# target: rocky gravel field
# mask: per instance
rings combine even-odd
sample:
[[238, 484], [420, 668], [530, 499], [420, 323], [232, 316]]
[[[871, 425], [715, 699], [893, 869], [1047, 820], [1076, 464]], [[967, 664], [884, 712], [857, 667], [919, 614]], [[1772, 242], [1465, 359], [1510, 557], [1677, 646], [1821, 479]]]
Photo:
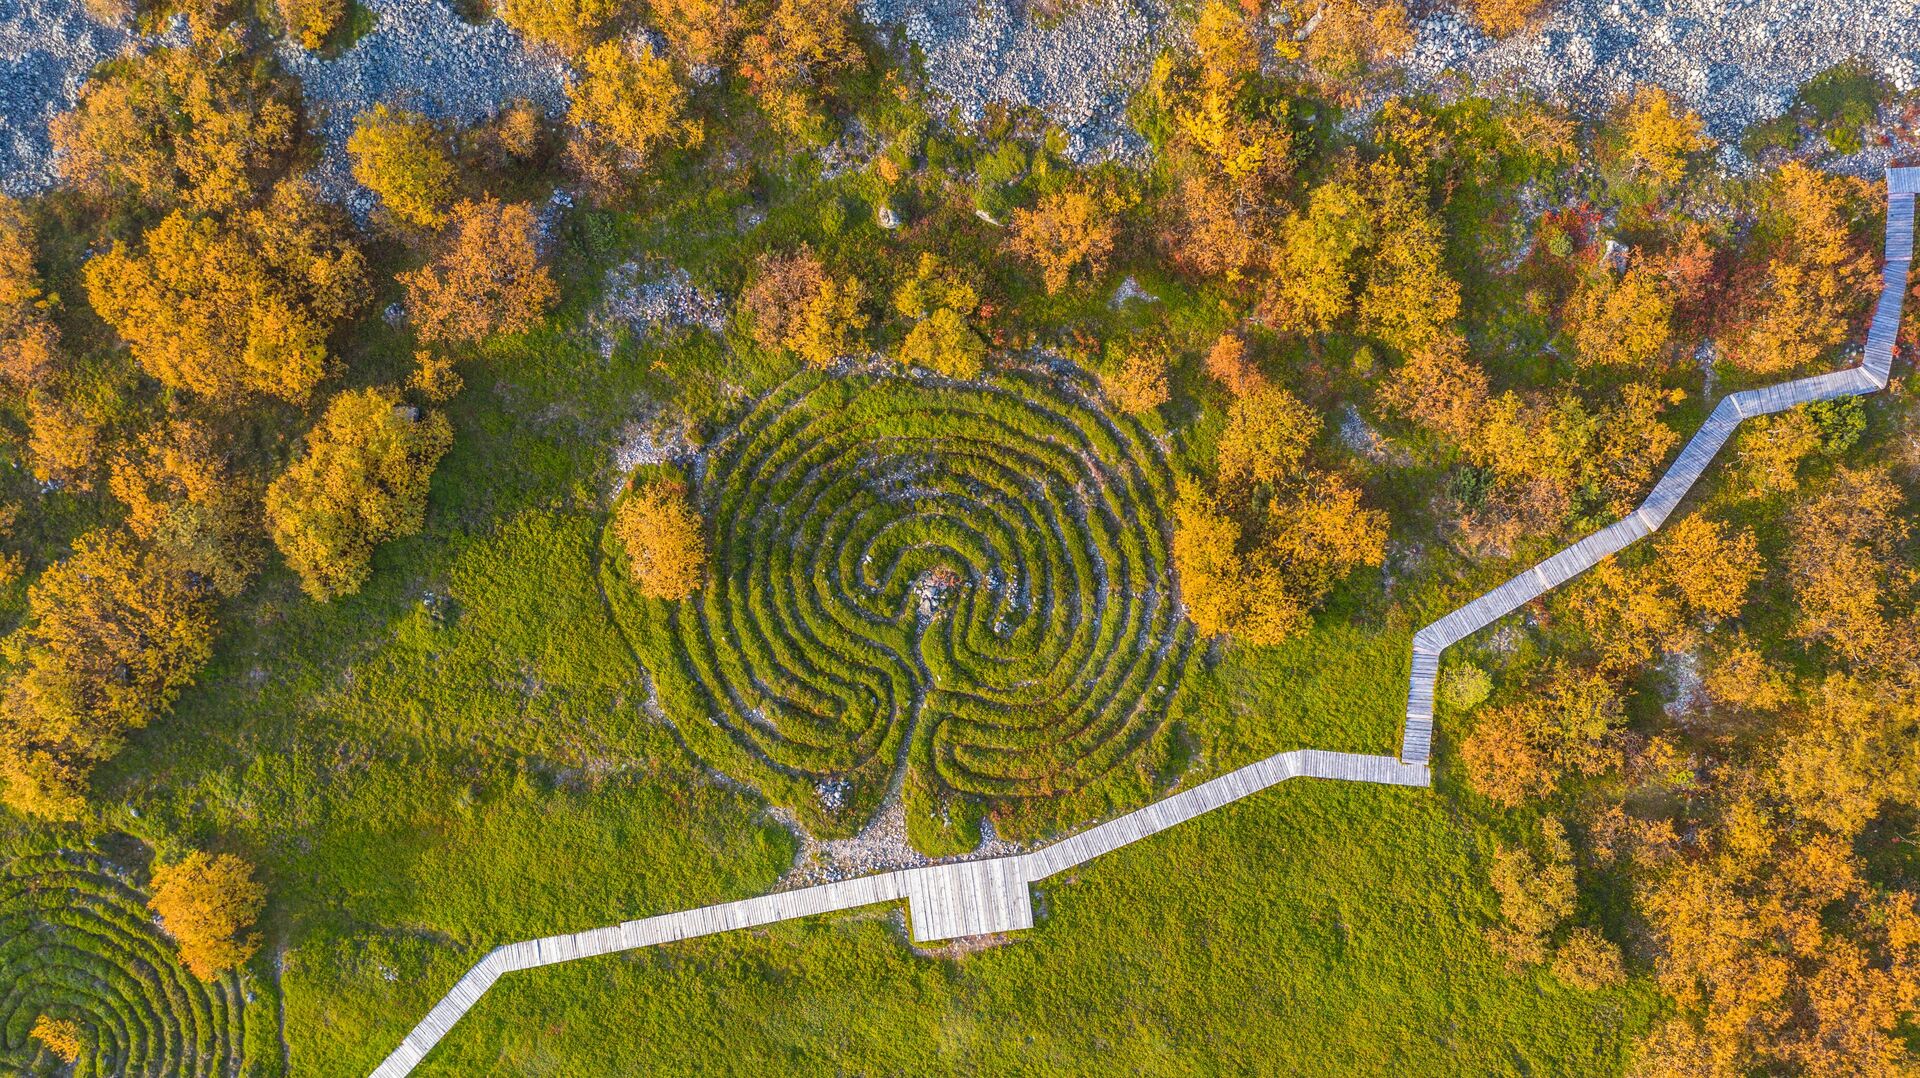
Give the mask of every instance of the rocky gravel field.
[[[1417, 44], [1402, 64], [1410, 86], [1443, 87], [1463, 74], [1479, 83], [1534, 88], [1593, 115], [1638, 82], [1661, 84], [1702, 115], [1735, 167], [1733, 143], [1748, 124], [1783, 112], [1806, 77], [1847, 59], [1867, 60], [1898, 90], [1920, 85], [1920, 0], [1566, 0], [1535, 27], [1503, 41], [1490, 40], [1453, 8], [1435, 7], [1416, 20]], [[1055, 19], [1035, 19], [1026, 0], [862, 0], [861, 12], [873, 24], [896, 31], [920, 51], [932, 87], [964, 119], [978, 118], [991, 103], [1031, 106], [1067, 133], [1069, 154], [1082, 161], [1132, 157], [1144, 144], [1126, 120], [1127, 99], [1157, 52], [1179, 29], [1163, 0], [1088, 0]], [[511, 99], [530, 99], [555, 115], [564, 110], [565, 65], [559, 59], [524, 49], [516, 34], [497, 20], [477, 25], [462, 20], [444, 0], [367, 0], [378, 24], [334, 60], [284, 46], [281, 60], [299, 79], [328, 148], [317, 178], [333, 195], [365, 203], [347, 175], [342, 146], [355, 114], [375, 101], [400, 102], [436, 118], [469, 121], [490, 115]], [[81, 81], [96, 63], [138, 44], [131, 34], [91, 21], [79, 0], [0, 0], [0, 190], [25, 195], [54, 182], [46, 121], [71, 104]], [[1872, 171], [1886, 155], [1869, 152], [1841, 164], [1853, 171]]]

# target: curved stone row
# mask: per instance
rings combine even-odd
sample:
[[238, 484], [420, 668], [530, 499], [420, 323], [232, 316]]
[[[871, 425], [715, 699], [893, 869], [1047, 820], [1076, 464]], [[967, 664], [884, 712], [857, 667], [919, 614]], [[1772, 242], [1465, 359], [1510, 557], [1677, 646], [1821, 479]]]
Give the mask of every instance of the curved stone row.
[[233, 973], [209, 985], [184, 969], [145, 904], [146, 896], [111, 872], [99, 859], [87, 854], [61, 852], [23, 856], [0, 869], [0, 1065], [18, 1072], [44, 1050], [29, 1034], [39, 1016], [77, 1023], [88, 1043], [89, 1058], [82, 1061], [79, 1073], [134, 1076], [221, 1076], [239, 1074], [242, 1064], [244, 995]]
[[1170, 479], [1161, 454], [1135, 423], [1107, 413], [1089, 388], [1060, 373], [1015, 368], [984, 382], [962, 384], [885, 371], [798, 375], [758, 402], [696, 467], [695, 495], [713, 544], [708, 584], [670, 616], [681, 661], [656, 675], [663, 703], [696, 753], [799, 809], [859, 819], [901, 767], [915, 768], [929, 789], [987, 799], [1036, 798], [1087, 787], [1135, 753], [1161, 726], [1192, 639], [1176, 604], [1168, 551]]

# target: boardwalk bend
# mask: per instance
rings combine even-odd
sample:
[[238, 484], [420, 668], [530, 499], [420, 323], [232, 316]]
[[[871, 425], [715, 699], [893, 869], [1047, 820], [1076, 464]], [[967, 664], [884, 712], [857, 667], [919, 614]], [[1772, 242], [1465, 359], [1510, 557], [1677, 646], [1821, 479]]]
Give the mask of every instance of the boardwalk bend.
[[1413, 640], [1409, 700], [1398, 758], [1309, 750], [1279, 753], [1030, 853], [904, 869], [500, 946], [474, 965], [374, 1072], [375, 1078], [406, 1076], [501, 975], [512, 971], [880, 903], [906, 900], [914, 940], [921, 942], [1028, 928], [1034, 923], [1029, 885], [1286, 780], [1312, 778], [1412, 786], [1427, 786], [1435, 684], [1442, 651], [1661, 527], [1742, 420], [1811, 402], [1875, 392], [1887, 386], [1912, 252], [1916, 194], [1920, 192], [1920, 167], [1887, 170], [1888, 206], [1882, 286], [1860, 366], [1733, 394], [1723, 399], [1634, 513], [1574, 544], [1419, 630]]

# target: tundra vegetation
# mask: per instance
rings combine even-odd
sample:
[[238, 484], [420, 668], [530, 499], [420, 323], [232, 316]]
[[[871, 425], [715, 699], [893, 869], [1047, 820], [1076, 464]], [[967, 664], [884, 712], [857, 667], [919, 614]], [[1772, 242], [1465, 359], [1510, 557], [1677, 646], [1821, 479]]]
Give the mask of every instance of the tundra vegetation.
[[[1850, 363], [1874, 294], [1881, 191], [1823, 167], [1916, 106], [1848, 68], [1814, 79], [1789, 114], [1740, 140], [1760, 168], [1726, 176], [1698, 119], [1650, 85], [1586, 121], [1524, 96], [1397, 97], [1379, 67], [1411, 39], [1399, 0], [1201, 2], [1135, 93], [1132, 115], [1151, 150], [1133, 163], [1075, 163], [1041, 116], [1010, 108], [962, 124], [849, 0], [508, 0], [493, 13], [573, 68], [563, 117], [520, 102], [465, 124], [375, 105], [346, 142], [361, 220], [305, 179], [320, 146], [273, 48], [337, 49], [366, 13], [355, 3], [142, 0], [141, 25], [187, 16], [186, 33], [97, 70], [52, 130], [66, 184], [0, 214], [0, 960], [8, 979], [0, 1059], [22, 1073], [361, 1075], [491, 946], [771, 890], [808, 845], [890, 813], [925, 854], [1046, 840], [1291, 747], [1386, 753], [1397, 741], [1413, 629], [1631, 508], [1723, 393]], [[1046, 883], [1035, 929], [988, 945], [916, 952], [877, 910], [511, 975], [428, 1058], [425, 1073], [774, 1072], [802, 1060], [850, 1072], [1263, 1072], [1285, 1058], [1317, 1073], [1900, 1074], [1918, 1067], [1920, 723], [1913, 395], [1894, 391], [1750, 421], [1666, 529], [1448, 652], [1432, 792], [1295, 782]], [[1543, 14], [1529, 0], [1479, 0], [1469, 14], [1499, 35]], [[664, 310], [697, 292], [726, 314]]]

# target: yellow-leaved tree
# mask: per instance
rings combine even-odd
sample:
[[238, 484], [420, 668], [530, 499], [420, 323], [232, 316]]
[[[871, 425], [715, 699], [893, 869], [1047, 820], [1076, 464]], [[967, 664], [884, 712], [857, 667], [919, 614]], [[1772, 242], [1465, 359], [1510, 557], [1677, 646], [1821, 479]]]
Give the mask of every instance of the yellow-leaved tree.
[[629, 572], [642, 594], [654, 599], [679, 600], [690, 596], [704, 584], [708, 555], [702, 519], [691, 503], [685, 485], [675, 480], [657, 480], [636, 488], [615, 510], [612, 531], [629, 556]]
[[1773, 180], [1756, 239], [1757, 255], [1766, 259], [1766, 274], [1748, 288], [1752, 303], [1739, 305], [1741, 321], [1729, 328], [1727, 351], [1734, 365], [1755, 374], [1774, 374], [1804, 366], [1848, 339], [1854, 318], [1872, 298], [1873, 256], [1852, 230], [1859, 211], [1859, 182], [1826, 174], [1795, 161], [1783, 165]]
[[207, 426], [189, 419], [171, 419], [145, 432], [111, 462], [109, 489], [128, 509], [127, 528], [167, 556], [176, 566], [209, 580], [222, 595], [237, 596], [258, 569], [262, 559], [258, 513], [259, 488], [238, 477]]
[[1673, 305], [1658, 273], [1637, 260], [1618, 279], [1605, 265], [1597, 265], [1589, 272], [1568, 306], [1567, 316], [1580, 364], [1643, 369], [1656, 366], [1665, 354], [1670, 339]]
[[208, 982], [246, 961], [260, 947], [261, 934], [249, 931], [265, 907], [266, 887], [253, 878], [253, 867], [235, 854], [210, 854], [196, 850], [174, 864], [157, 864], [152, 871], [152, 893], [148, 904], [177, 945], [180, 961], [197, 977]]
[[58, 304], [58, 296], [47, 294], [35, 263], [37, 251], [35, 228], [24, 207], [16, 199], [0, 194], [0, 378], [16, 386], [34, 386], [54, 370], [60, 339], [50, 313]]
[[417, 270], [398, 276], [407, 289], [408, 305], [421, 340], [475, 342], [495, 333], [519, 333], [532, 329], [557, 300], [557, 289], [536, 245], [536, 221], [532, 208], [524, 204], [505, 204], [490, 197], [480, 201], [463, 201], [453, 208], [450, 224], [431, 262]]
[[1034, 264], [1040, 270], [1047, 293], [1056, 294], [1064, 289], [1077, 271], [1094, 278], [1103, 272], [1117, 236], [1116, 203], [1112, 197], [1085, 185], [1045, 195], [1034, 207], [1014, 210], [1007, 246], [1014, 254]]
[[348, 0], [276, 0], [276, 6], [289, 39], [299, 42], [304, 49], [315, 50], [320, 49], [347, 14]]
[[636, 47], [613, 40], [588, 49], [583, 60], [584, 73], [567, 88], [571, 104], [568, 119], [594, 149], [611, 155], [616, 172], [634, 173], [646, 169], [664, 148], [698, 146], [703, 137], [702, 123], [687, 116], [688, 99], [666, 58], [655, 55], [650, 44]]
[[318, 201], [304, 184], [290, 181], [277, 188], [268, 205], [224, 220], [173, 213], [148, 230], [138, 251], [119, 243], [87, 263], [83, 274], [92, 306], [129, 344], [138, 363], [163, 384], [227, 404], [260, 393], [301, 404], [327, 372], [327, 337], [335, 325], [365, 302], [369, 294], [363, 259], [335, 211]]
[[438, 228], [446, 223], [459, 172], [448, 148], [447, 139], [430, 120], [418, 113], [378, 103], [355, 119], [355, 128], [347, 143], [355, 180], [379, 196], [383, 208], [402, 221], [425, 228]]
[[1305, 630], [1313, 610], [1342, 578], [1359, 565], [1381, 565], [1385, 556], [1386, 514], [1363, 506], [1359, 491], [1339, 475], [1309, 467], [1305, 456], [1320, 427], [1320, 419], [1283, 388], [1265, 385], [1233, 400], [1219, 445], [1217, 478], [1211, 491], [1193, 480], [1182, 480], [1176, 504], [1172, 555], [1190, 621], [1205, 635], [1229, 634], [1248, 644], [1279, 644]]
[[1704, 135], [1704, 125], [1698, 115], [1687, 109], [1675, 110], [1672, 99], [1664, 89], [1656, 86], [1641, 86], [1625, 104], [1621, 125], [1625, 157], [1634, 171], [1659, 183], [1673, 183], [1684, 177], [1688, 156], [1711, 148], [1714, 142]]
[[577, 55], [587, 49], [610, 23], [623, 13], [623, 0], [503, 0], [499, 7], [500, 17], [532, 41], [554, 47], [570, 55]]
[[444, 416], [404, 405], [394, 389], [373, 388], [343, 392], [334, 397], [317, 426], [307, 434], [305, 452], [267, 488], [265, 508], [272, 539], [311, 597], [321, 601], [355, 593], [370, 575], [373, 548], [391, 538], [416, 534], [423, 525], [431, 474], [452, 441], [452, 428]]
[[180, 203], [202, 211], [224, 211], [249, 203], [285, 164], [298, 129], [298, 117], [285, 86], [274, 81], [235, 37], [224, 32], [201, 37], [186, 47], [161, 47], [107, 66], [85, 82], [74, 110], [53, 119], [50, 130], [61, 175], [81, 192], [94, 197], [164, 208]]
[[210, 655], [215, 625], [210, 601], [179, 568], [121, 535], [103, 530], [82, 535], [67, 558], [48, 567], [28, 591], [28, 620], [5, 643], [16, 670], [0, 702], [0, 773], [6, 802], [17, 810], [58, 819], [74, 819], [83, 811], [87, 777], [93, 766], [118, 752], [127, 735], [170, 707], [179, 690], [191, 682]]
[[765, 349], [791, 351], [816, 368], [828, 368], [839, 358], [864, 348], [862, 335], [869, 321], [863, 310], [864, 290], [854, 277], [835, 278], [809, 246], [804, 245], [787, 255], [766, 254], [761, 257], [753, 280], [743, 294], [741, 302], [752, 338]]

